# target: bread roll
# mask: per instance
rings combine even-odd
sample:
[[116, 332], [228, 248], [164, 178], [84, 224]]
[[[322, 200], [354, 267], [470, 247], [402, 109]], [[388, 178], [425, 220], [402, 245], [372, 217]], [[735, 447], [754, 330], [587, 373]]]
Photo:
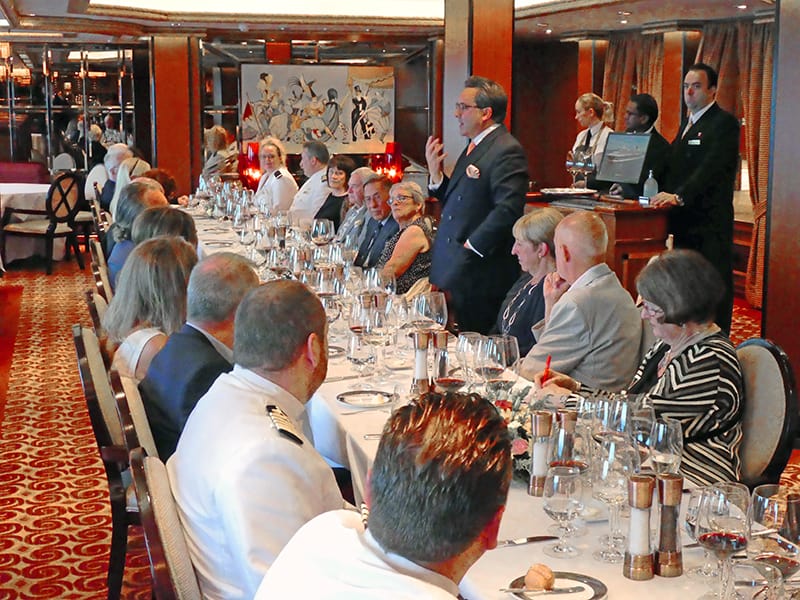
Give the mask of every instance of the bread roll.
[[536, 563], [530, 567], [525, 577], [524, 581], [526, 589], [539, 590], [547, 590], [552, 589], [555, 581], [554, 575], [552, 571], [547, 565], [540, 563]]

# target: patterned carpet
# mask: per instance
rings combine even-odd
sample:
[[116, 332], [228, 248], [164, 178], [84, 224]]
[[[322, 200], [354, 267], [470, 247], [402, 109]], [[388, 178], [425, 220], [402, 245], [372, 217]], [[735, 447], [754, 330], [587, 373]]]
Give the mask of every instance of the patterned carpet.
[[[0, 426], [0, 600], [22, 598], [97, 599], [106, 597], [107, 556], [111, 529], [105, 478], [94, 441], [78, 375], [70, 328], [73, 323], [90, 324], [81, 293], [93, 283], [88, 269], [82, 273], [73, 261], [59, 263], [51, 276], [45, 276], [39, 264], [26, 265], [27, 270], [12, 269], [0, 281], [0, 286], [24, 286], [7, 393], [0, 396], [0, 407], [5, 404], [4, 418]], [[150, 599], [150, 575], [142, 536], [137, 532], [132, 536], [123, 599]]]
[[[23, 598], [96, 599], [106, 597], [107, 556], [111, 529], [105, 480], [92, 433], [78, 376], [70, 328], [75, 323], [90, 324], [81, 293], [93, 283], [88, 269], [82, 273], [72, 261], [58, 263], [53, 275], [46, 277], [40, 264], [16, 264], [0, 281], [0, 286], [22, 286], [23, 290], [7, 393], [0, 384], [0, 416], [6, 410], [0, 426], [0, 600]], [[142, 535], [134, 529], [128, 555], [122, 598], [126, 599], [150, 599], [150, 578]], [[758, 334], [761, 314], [737, 303], [732, 336], [736, 342]], [[800, 487], [800, 455], [796, 454], [784, 475]], [[5, 306], [0, 306], [0, 317], [13, 318], [4, 313]], [[9, 342], [0, 335], [0, 343]]]

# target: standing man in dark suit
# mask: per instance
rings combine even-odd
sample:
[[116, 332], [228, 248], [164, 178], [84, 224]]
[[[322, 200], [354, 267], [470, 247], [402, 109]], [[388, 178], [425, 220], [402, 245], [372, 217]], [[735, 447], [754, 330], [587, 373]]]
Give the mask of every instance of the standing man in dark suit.
[[733, 196], [739, 156], [739, 122], [736, 117], [720, 108], [715, 101], [718, 78], [716, 71], [706, 64], [699, 63], [691, 66], [684, 79], [683, 88], [684, 99], [689, 111], [689, 118], [672, 144], [672, 153], [664, 188], [651, 202], [655, 206], [672, 206], [669, 217], [670, 232], [674, 235], [674, 247], [696, 249], [719, 270], [725, 284], [725, 295], [718, 308], [716, 322], [726, 332], [730, 332], [733, 302]]
[[621, 195], [626, 198], [637, 198], [643, 194], [643, 185], [651, 170], [655, 179], [659, 185], [663, 185], [671, 152], [670, 144], [654, 127], [659, 114], [659, 109], [656, 100], [649, 94], [643, 93], [632, 96], [626, 108], [625, 117], [626, 133], [646, 133], [650, 135], [640, 180], [637, 184], [615, 184], [611, 186], [611, 193]]
[[242, 298], [252, 289], [259, 285], [259, 278], [249, 261], [233, 252], [214, 253], [199, 262], [190, 275], [187, 294], [187, 320], [182, 329], [170, 336], [162, 350], [156, 355], [139, 387], [160, 458], [165, 461], [174, 453], [180, 435], [190, 414], [197, 402], [207, 391], [218, 376], [231, 370], [233, 359], [234, 317]]
[[489, 332], [506, 293], [519, 275], [519, 264], [511, 252], [514, 241], [512, 229], [514, 223], [523, 213], [528, 182], [527, 161], [522, 147], [503, 125], [508, 102], [506, 91], [496, 82], [475, 76], [468, 78], [456, 104], [455, 116], [459, 123], [459, 132], [471, 141], [458, 158], [450, 178], [442, 172], [444, 156], [442, 141], [429, 136], [426, 146], [426, 158], [430, 176], [430, 193], [442, 203], [441, 223], [434, 242], [430, 278], [432, 284], [446, 293], [452, 319], [462, 331]]
[[366, 231], [355, 260], [354, 265], [366, 268], [371, 268], [376, 266], [387, 240], [395, 234], [399, 228], [391, 213], [391, 208], [388, 202], [392, 183], [386, 176], [373, 173], [365, 178], [364, 189], [364, 199], [370, 218], [366, 225]]

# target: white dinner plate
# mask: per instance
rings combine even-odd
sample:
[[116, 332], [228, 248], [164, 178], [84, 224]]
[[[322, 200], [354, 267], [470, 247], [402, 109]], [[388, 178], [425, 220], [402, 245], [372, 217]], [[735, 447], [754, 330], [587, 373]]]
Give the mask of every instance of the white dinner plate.
[[544, 188], [539, 191], [543, 194], [548, 195], [587, 195], [596, 194], [597, 190], [586, 188]]
[[[576, 573], [555, 571], [554, 573], [555, 579], [554, 587], [567, 587], [574, 586], [576, 582], [584, 586], [584, 590], [580, 592], [576, 592], [563, 597], [573, 600], [600, 600], [606, 597], [607, 593], [607, 587], [599, 580], [589, 576]], [[543, 598], [545, 595], [534, 593], [528, 594], [520, 592], [513, 592], [512, 595], [519, 598], [526, 599]], [[512, 580], [508, 587], [513, 588], [524, 588], [524, 575]]]
[[350, 407], [363, 408], [375, 408], [391, 404], [394, 400], [394, 394], [378, 390], [355, 390], [344, 392], [337, 395], [337, 400], [341, 403]]

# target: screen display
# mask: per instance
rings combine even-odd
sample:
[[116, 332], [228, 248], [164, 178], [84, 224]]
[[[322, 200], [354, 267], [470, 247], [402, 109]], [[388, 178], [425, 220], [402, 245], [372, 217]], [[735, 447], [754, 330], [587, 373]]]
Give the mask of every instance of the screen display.
[[618, 183], [627, 183], [634, 184], [640, 181], [650, 137], [649, 133], [640, 134], [636, 133], [612, 132], [608, 136], [602, 161], [596, 177], [597, 180]]

